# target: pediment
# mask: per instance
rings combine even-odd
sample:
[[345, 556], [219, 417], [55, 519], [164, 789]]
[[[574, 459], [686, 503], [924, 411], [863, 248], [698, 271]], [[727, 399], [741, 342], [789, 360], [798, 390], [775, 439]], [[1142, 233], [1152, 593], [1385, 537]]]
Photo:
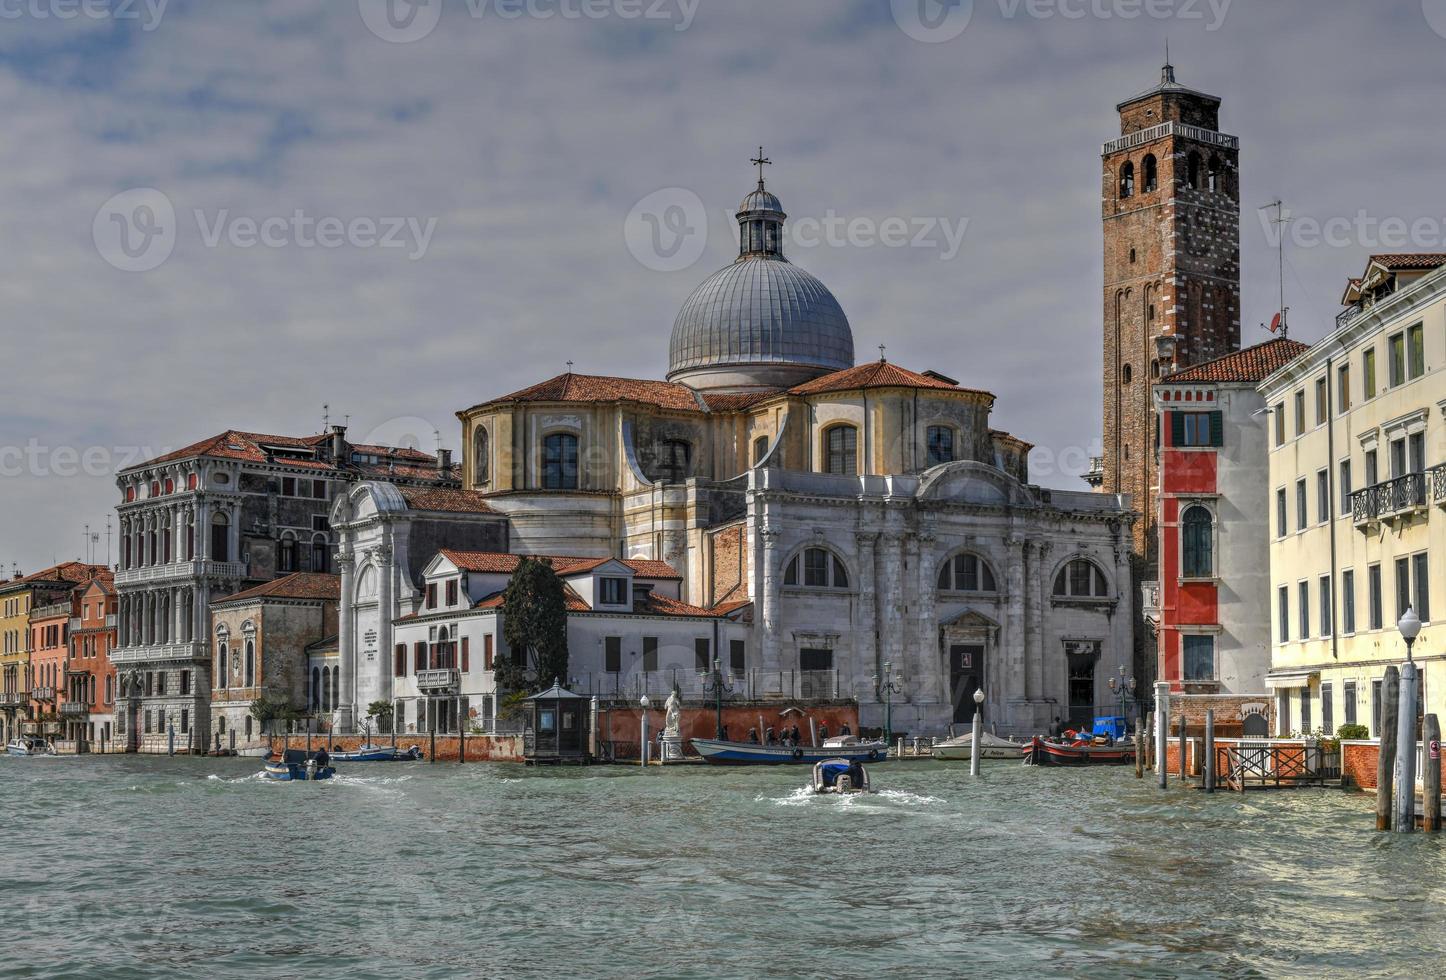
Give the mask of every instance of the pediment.
[[919, 499], [950, 503], [962, 503], [999, 506], [1033, 506], [1035, 502], [1028, 490], [1014, 478], [993, 466], [971, 461], [962, 461], [943, 465], [927, 471], [922, 480], [918, 494]]

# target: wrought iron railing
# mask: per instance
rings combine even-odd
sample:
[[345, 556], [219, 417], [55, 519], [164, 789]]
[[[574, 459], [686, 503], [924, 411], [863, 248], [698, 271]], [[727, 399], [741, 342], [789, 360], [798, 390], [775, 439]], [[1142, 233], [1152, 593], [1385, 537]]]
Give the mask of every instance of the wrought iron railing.
[[1436, 503], [1446, 505], [1446, 462], [1428, 469], [1426, 473], [1431, 500]]
[[1379, 483], [1351, 494], [1353, 521], [1358, 525], [1367, 523], [1425, 505], [1427, 498], [1427, 472], [1416, 472]]

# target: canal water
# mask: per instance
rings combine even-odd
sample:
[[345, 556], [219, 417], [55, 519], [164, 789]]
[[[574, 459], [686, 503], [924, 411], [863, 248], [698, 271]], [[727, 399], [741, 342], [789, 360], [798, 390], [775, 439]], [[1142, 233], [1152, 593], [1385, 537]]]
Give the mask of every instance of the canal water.
[[1375, 834], [1369, 796], [1315, 790], [1238, 795], [1159, 790], [1124, 770], [1060, 771], [993, 762], [977, 780], [958, 764], [893, 763], [872, 768], [877, 795], [847, 799], [808, 796], [804, 769], [616, 768], [534, 770], [504, 765], [352, 764], [332, 783], [276, 784], [255, 779], [255, 760], [83, 758], [0, 759], [0, 974], [40, 977], [261, 976], [339, 977], [723, 976], [1440, 976], [1446, 952], [1446, 839]]

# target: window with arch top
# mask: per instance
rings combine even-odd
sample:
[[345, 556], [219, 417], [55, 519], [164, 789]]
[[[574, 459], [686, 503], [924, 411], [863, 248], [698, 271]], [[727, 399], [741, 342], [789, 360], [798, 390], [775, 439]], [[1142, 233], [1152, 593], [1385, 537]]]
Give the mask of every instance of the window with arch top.
[[1191, 151], [1187, 158], [1187, 168], [1186, 173], [1188, 186], [1194, 189], [1200, 189], [1202, 166], [1202, 159], [1199, 151]]
[[664, 442], [660, 461], [662, 475], [666, 483], [678, 483], [687, 480], [691, 459], [692, 444], [684, 440], [673, 439]]
[[1196, 504], [1185, 511], [1181, 519], [1182, 573], [1185, 577], [1210, 577], [1213, 573], [1213, 514], [1205, 507]]
[[845, 589], [849, 587], [848, 573], [842, 561], [825, 548], [809, 547], [793, 557], [785, 570], [784, 586], [801, 586], [807, 588], [834, 589]]
[[1104, 574], [1095, 563], [1086, 558], [1074, 558], [1058, 571], [1052, 593], [1057, 597], [1080, 598], [1108, 598], [1108, 586]]
[[949, 426], [936, 425], [927, 427], [927, 466], [931, 467], [954, 461], [956, 457], [955, 450], [955, 433], [953, 428]]
[[1121, 168], [1119, 178], [1119, 198], [1123, 199], [1131, 197], [1134, 192], [1134, 167], [1132, 162], [1127, 161]]
[[473, 486], [481, 487], [487, 485], [490, 481], [490, 468], [489, 439], [487, 431], [484, 427], [479, 425], [475, 429], [473, 435], [472, 457], [473, 469]]
[[853, 425], [841, 424], [830, 427], [825, 433], [826, 473], [837, 475], [856, 475], [858, 471], [857, 460], [857, 430]]
[[1212, 155], [1209, 161], [1208, 178], [1208, 191], [1217, 192], [1224, 190], [1225, 167], [1219, 157]]
[[768, 436], [759, 436], [754, 439], [753, 444], [753, 455], [752, 466], [758, 466], [762, 464], [769, 451], [770, 442]]
[[963, 553], [954, 556], [943, 564], [938, 580], [938, 588], [942, 591], [973, 592], [998, 592], [997, 585], [993, 571], [987, 563], [974, 554]]
[[1148, 193], [1155, 191], [1158, 186], [1158, 168], [1156, 159], [1153, 154], [1148, 154], [1144, 157], [1142, 166], [1143, 192]]
[[576, 436], [569, 433], [555, 433], [545, 437], [543, 444], [543, 489], [578, 489], [578, 441]]

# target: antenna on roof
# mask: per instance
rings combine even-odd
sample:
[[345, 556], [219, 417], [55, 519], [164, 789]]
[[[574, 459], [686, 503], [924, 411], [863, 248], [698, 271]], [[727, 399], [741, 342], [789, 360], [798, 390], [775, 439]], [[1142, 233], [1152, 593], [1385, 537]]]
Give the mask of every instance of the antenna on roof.
[[572, 374], [573, 372], [574, 362], [571, 360], [566, 361], [567, 373]]
[[440, 459], [440, 457], [442, 446], [439, 430], [434, 428], [434, 438], [436, 454]]
[[107, 514], [106, 523], [106, 543], [107, 547], [106, 554], [106, 564], [109, 568], [111, 563], [110, 557], [111, 553], [111, 537], [112, 531], [110, 518]]
[[323, 409], [323, 426], [321, 431], [324, 434], [329, 431], [330, 422], [329, 421], [329, 404], [324, 402]]
[[1257, 209], [1261, 211], [1275, 209], [1275, 216], [1271, 221], [1276, 227], [1278, 263], [1279, 301], [1278, 310], [1268, 327], [1262, 323], [1261, 327], [1273, 333], [1278, 332], [1283, 340], [1288, 337], [1287, 308], [1284, 303], [1283, 255], [1285, 226], [1290, 221], [1289, 212], [1284, 208], [1282, 200], [1278, 199]]

